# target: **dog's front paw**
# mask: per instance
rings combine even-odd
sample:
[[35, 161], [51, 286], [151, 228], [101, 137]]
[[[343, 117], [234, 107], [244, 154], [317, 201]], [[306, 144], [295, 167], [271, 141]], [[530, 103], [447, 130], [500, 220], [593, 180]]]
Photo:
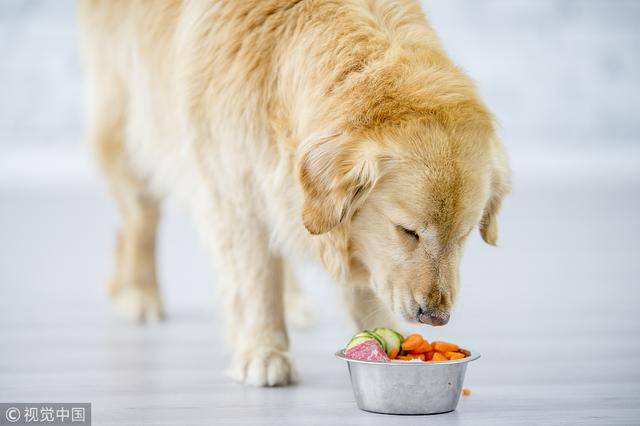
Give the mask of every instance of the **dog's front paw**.
[[114, 288], [109, 288], [109, 295], [112, 301], [117, 316], [129, 322], [158, 322], [164, 318], [164, 312], [159, 294], [157, 289], [131, 285]]
[[291, 359], [287, 352], [269, 348], [263, 348], [248, 352], [244, 352], [234, 355], [230, 373], [233, 379], [239, 382], [255, 386], [282, 386], [290, 384], [294, 382], [296, 376]]

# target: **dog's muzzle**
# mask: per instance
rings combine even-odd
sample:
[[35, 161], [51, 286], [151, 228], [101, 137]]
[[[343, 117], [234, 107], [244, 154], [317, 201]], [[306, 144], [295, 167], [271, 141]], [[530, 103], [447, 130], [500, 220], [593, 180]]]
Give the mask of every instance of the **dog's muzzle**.
[[429, 309], [425, 309], [419, 308], [416, 319], [419, 323], [428, 324], [434, 326], [441, 326], [447, 324], [450, 318], [450, 314], [447, 312]]

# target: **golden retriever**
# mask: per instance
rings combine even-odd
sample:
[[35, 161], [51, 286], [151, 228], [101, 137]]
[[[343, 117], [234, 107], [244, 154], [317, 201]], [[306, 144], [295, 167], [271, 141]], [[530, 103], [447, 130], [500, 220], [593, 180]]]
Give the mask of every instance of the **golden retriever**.
[[509, 185], [508, 167], [489, 112], [478, 96], [472, 82], [448, 57], [415, 0], [79, 0], [87, 75], [88, 137], [118, 205], [123, 222], [118, 237], [116, 269], [108, 288], [118, 310], [128, 317], [141, 320], [163, 316], [156, 280], [154, 249], [160, 197], [167, 194], [189, 208], [214, 255], [230, 335], [245, 337], [235, 340], [231, 372], [238, 381], [256, 385], [285, 385], [294, 377], [285, 322], [285, 288], [295, 289], [289, 261], [300, 254], [315, 257], [344, 288], [350, 313], [359, 328], [392, 324], [393, 316], [437, 326], [447, 322], [458, 291], [458, 265], [461, 248], [472, 229], [478, 226], [484, 240], [493, 245], [497, 238], [496, 214]]

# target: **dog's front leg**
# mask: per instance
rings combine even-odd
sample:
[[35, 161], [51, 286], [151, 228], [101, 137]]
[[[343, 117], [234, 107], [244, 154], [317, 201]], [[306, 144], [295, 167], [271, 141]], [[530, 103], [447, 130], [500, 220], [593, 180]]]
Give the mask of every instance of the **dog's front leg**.
[[352, 324], [356, 330], [360, 330], [371, 329], [379, 327], [385, 327], [396, 328], [396, 321], [390, 309], [386, 307], [370, 286], [368, 274], [364, 273], [356, 273], [351, 275], [346, 283], [342, 285], [342, 295], [348, 311]]
[[236, 216], [235, 227], [219, 230], [217, 252], [220, 283], [227, 317], [228, 337], [232, 350], [231, 376], [238, 381], [257, 386], [276, 386], [289, 384], [293, 381], [294, 373], [292, 363], [288, 353], [288, 338], [285, 324], [283, 300], [283, 261], [269, 252], [268, 240], [263, 229], [256, 225], [256, 221], [244, 221], [240, 224]]

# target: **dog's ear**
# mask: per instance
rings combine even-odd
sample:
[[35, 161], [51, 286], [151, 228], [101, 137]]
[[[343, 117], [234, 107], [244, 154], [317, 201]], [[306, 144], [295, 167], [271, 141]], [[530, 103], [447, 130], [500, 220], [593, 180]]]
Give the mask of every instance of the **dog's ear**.
[[302, 143], [299, 150], [298, 171], [300, 181], [304, 194], [304, 202], [302, 217], [304, 225], [310, 233], [316, 235], [326, 233], [343, 221], [351, 217], [362, 204], [375, 184], [377, 174], [376, 165], [371, 152], [367, 152], [363, 142], [349, 137], [343, 134], [334, 134], [327, 136], [311, 138]]
[[498, 232], [497, 215], [500, 209], [503, 198], [510, 192], [510, 172], [505, 154], [499, 139], [495, 138], [492, 141], [492, 158], [493, 162], [491, 176], [491, 194], [484, 211], [480, 224], [480, 232], [483, 239], [487, 244], [496, 245], [498, 237]]

